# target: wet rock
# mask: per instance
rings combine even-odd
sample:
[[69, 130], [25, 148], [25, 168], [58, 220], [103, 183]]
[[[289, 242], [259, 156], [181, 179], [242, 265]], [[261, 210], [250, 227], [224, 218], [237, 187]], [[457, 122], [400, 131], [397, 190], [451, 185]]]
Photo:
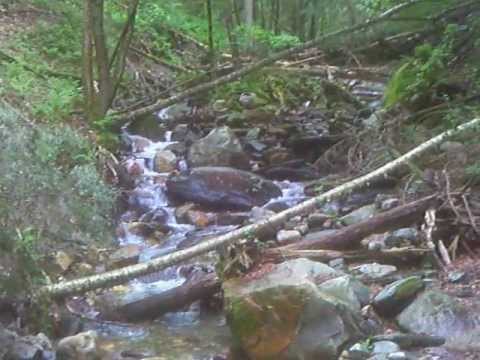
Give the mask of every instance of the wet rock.
[[381, 202], [380, 207], [381, 210], [383, 211], [387, 211], [392, 209], [400, 205], [400, 200], [396, 198], [389, 198], [391, 199], [387, 199]]
[[340, 300], [318, 288], [314, 281], [339, 276], [338, 272], [325, 265], [304, 259], [297, 259], [277, 265], [263, 276], [247, 280], [241, 279], [230, 280], [224, 283], [227, 318], [235, 342], [253, 359], [289, 359], [322, 360], [337, 359], [342, 347], [348, 342], [357, 340], [364, 335], [359, 325], [361, 318]]
[[288, 141], [288, 145], [292, 148], [294, 153], [298, 156], [301, 156], [309, 160], [314, 160], [316, 159], [333, 145], [339, 141], [342, 138], [338, 136], [332, 136], [325, 134], [320, 135], [306, 136], [294, 136]]
[[376, 341], [378, 342], [374, 342], [372, 352], [375, 354], [385, 354], [392, 353], [396, 352], [400, 350], [400, 348], [395, 342], [389, 341]]
[[271, 165], [277, 165], [285, 162], [291, 159], [292, 156], [291, 151], [285, 148], [281, 147], [274, 147], [269, 149], [264, 152], [264, 158], [267, 163]]
[[367, 220], [372, 217], [377, 213], [377, 210], [375, 204], [371, 204], [362, 207], [353, 211], [346, 215], [340, 218], [340, 221], [347, 226], [350, 225], [354, 224]]
[[370, 251], [378, 251], [386, 248], [385, 241], [386, 234], [372, 234], [366, 238], [361, 241], [361, 245], [365, 247]]
[[169, 215], [168, 214], [166, 210], [162, 208], [157, 208], [148, 212], [140, 217], [139, 222], [147, 223], [148, 224], [153, 228], [160, 227], [161, 229], [161, 225], [165, 225], [167, 223]]
[[423, 348], [440, 346], [445, 343], [445, 338], [441, 337], [418, 334], [398, 333], [387, 334], [377, 335], [372, 338], [372, 340], [377, 341], [390, 341], [394, 342], [400, 346], [400, 348], [407, 350], [415, 348]]
[[447, 277], [449, 282], [454, 283], [460, 283], [464, 282], [465, 279], [466, 281], [467, 275], [465, 272], [459, 271], [452, 271], [448, 273]]
[[271, 199], [282, 195], [281, 190], [272, 182], [264, 179], [252, 173], [227, 167], [204, 167], [194, 169], [189, 176], [178, 176], [170, 178], [166, 183], [168, 195], [174, 199], [182, 201], [190, 201], [202, 205], [218, 209], [239, 210], [248, 210], [255, 206], [261, 206], [267, 203]]
[[199, 136], [194, 133], [194, 132], [190, 130], [190, 128], [188, 124], [180, 124], [176, 125], [172, 132], [171, 140], [173, 141], [177, 141], [182, 144], [185, 145], [189, 145], [193, 143], [195, 141], [199, 139]]
[[154, 159], [154, 169], [156, 172], [163, 173], [174, 171], [176, 168], [177, 157], [176, 156], [172, 151], [168, 150], [161, 150], [156, 153]]
[[57, 346], [57, 359], [60, 360], [79, 360], [77, 359], [94, 360], [95, 359], [95, 355], [97, 351], [97, 346], [96, 342], [97, 334], [95, 331], [87, 331], [79, 334], [63, 338], [59, 342]]
[[258, 98], [256, 94], [254, 93], [242, 93], [239, 98], [239, 102], [242, 107], [246, 109], [253, 109], [258, 106]]
[[176, 143], [172, 143], [166, 146], [165, 149], [166, 150], [173, 152], [175, 155], [180, 156], [184, 156], [187, 150], [187, 147], [184, 142], [174, 142]]
[[290, 206], [284, 201], [280, 201], [273, 201], [267, 204], [264, 208], [273, 212], [273, 213], [277, 213], [285, 210], [289, 208]]
[[392, 274], [397, 271], [396, 267], [392, 265], [384, 265], [376, 263], [372, 263], [370, 264], [365, 264], [353, 267], [351, 269], [354, 273], [358, 275], [361, 279], [366, 278], [372, 280], [378, 280], [386, 277]]
[[187, 159], [189, 164], [191, 167], [214, 166], [229, 166], [242, 169], [249, 169], [249, 159], [245, 152], [244, 152], [240, 142], [232, 130], [228, 127], [224, 126], [224, 127], [215, 128], [205, 137], [193, 143], [189, 150]]
[[286, 244], [294, 242], [300, 240], [302, 236], [300, 232], [296, 230], [280, 230], [277, 234], [276, 236], [277, 240], [280, 244]]
[[154, 114], [150, 114], [135, 120], [128, 126], [127, 131], [132, 134], [138, 135], [142, 137], [147, 138], [153, 141], [160, 141], [164, 139], [165, 127]]
[[317, 169], [310, 165], [302, 162], [302, 164], [288, 162], [283, 164], [282, 164], [265, 169], [262, 169], [260, 173], [269, 179], [281, 181], [285, 180], [296, 181], [303, 181], [314, 180], [318, 178], [319, 174]]
[[203, 228], [215, 221], [214, 216], [198, 210], [196, 209], [194, 204], [186, 204], [179, 207], [175, 210], [175, 215], [179, 223], [189, 224], [194, 225], [199, 228]]
[[0, 342], [8, 341], [3, 345], [7, 346], [0, 349], [0, 355], [3, 351], [3, 356], [1, 358], [5, 360], [54, 360], [55, 358], [50, 340], [45, 335], [41, 333], [35, 336], [28, 336], [20, 337], [11, 332], [5, 333], [6, 329], [4, 332], [0, 334]]
[[17, 334], [4, 328], [3, 325], [0, 325], [0, 359], [4, 359], [6, 355], [10, 350], [12, 347], [17, 337]]
[[138, 263], [139, 258], [141, 253], [141, 246], [134, 244], [130, 244], [120, 248], [113, 253], [109, 258], [107, 269], [115, 269], [131, 265]]
[[55, 264], [60, 268], [62, 272], [66, 272], [70, 267], [72, 265], [74, 261], [70, 255], [63, 251], [57, 251], [55, 257]]
[[424, 287], [424, 284], [421, 278], [414, 276], [405, 279], [399, 280], [385, 287], [380, 293], [376, 295], [372, 302], [372, 304], [375, 310], [380, 316], [391, 317], [395, 316], [405, 308]]
[[400, 327], [406, 331], [413, 333], [444, 337], [448, 348], [459, 350], [480, 350], [480, 318], [478, 310], [478, 304], [473, 304], [468, 307], [459, 300], [451, 297], [448, 295], [438, 291], [429, 290], [421, 294], [397, 317], [397, 321]]
[[249, 219], [249, 215], [248, 213], [240, 212], [223, 212], [218, 214], [216, 222], [217, 225], [239, 225], [243, 224]]
[[127, 144], [131, 147], [131, 151], [135, 153], [136, 152], [143, 152], [148, 146], [152, 145], [152, 141], [144, 137], [136, 135], [130, 135], [126, 137], [127, 140]]
[[330, 217], [328, 215], [321, 213], [314, 213], [309, 215], [307, 220], [308, 222], [309, 227], [313, 229], [316, 228], [321, 228], [324, 224]]
[[388, 233], [384, 240], [384, 242], [387, 248], [415, 245], [419, 243], [421, 239], [420, 238], [420, 234], [417, 229], [413, 228], [402, 228], [391, 232], [392, 233]]
[[319, 285], [319, 289], [341, 301], [351, 310], [355, 312], [360, 312], [361, 308], [367, 304], [368, 304], [370, 296], [369, 293], [369, 289], [359, 281], [353, 277], [348, 275], [344, 275], [324, 282]]
[[346, 268], [346, 263], [344, 258], [338, 258], [329, 261], [328, 265], [336, 270], [340, 271], [344, 271]]
[[395, 352], [393, 352], [389, 354], [388, 353], [387, 359], [390, 360], [407, 360], [409, 359], [408, 355], [405, 352], [399, 351]]

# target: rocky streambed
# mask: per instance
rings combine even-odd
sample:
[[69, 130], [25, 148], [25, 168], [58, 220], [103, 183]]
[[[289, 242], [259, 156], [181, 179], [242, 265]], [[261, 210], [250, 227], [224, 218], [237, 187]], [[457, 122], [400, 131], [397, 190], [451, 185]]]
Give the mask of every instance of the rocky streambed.
[[[439, 274], [420, 228], [423, 218], [418, 218], [407, 227], [397, 226], [362, 239], [361, 250], [323, 254], [313, 252], [297, 253], [281, 261], [253, 263], [242, 248], [222, 249], [88, 297], [73, 297], [66, 301], [67, 308], [73, 315], [62, 335], [74, 335], [60, 341], [57, 346], [59, 358], [142, 359], [419, 359], [476, 359], [480, 350], [480, 318], [473, 295], [460, 297], [456, 291], [476, 283], [477, 272], [470, 270]], [[332, 176], [345, 165], [346, 153], [339, 155], [337, 165], [329, 161], [328, 151], [337, 146], [340, 153], [346, 123], [358, 129], [378, 125], [381, 112], [375, 112], [376, 99], [367, 91], [369, 110], [358, 108], [358, 101], [347, 97], [335, 111], [308, 107], [286, 114], [277, 114], [247, 107], [241, 114], [241, 121], [220, 109], [201, 114], [186, 105], [175, 106], [124, 128], [121, 178], [125, 189], [124, 208], [117, 226], [118, 248], [105, 254], [103, 263], [106, 270], [142, 262], [194, 245], [247, 224], [253, 223], [286, 209], [330, 187]], [[327, 203], [312, 213], [289, 220], [281, 230], [266, 231], [259, 239], [244, 239], [266, 248], [318, 239], [352, 225], [361, 223], [403, 205], [402, 186], [393, 181], [384, 181], [338, 201]], [[22, 359], [53, 359], [53, 347], [45, 337], [18, 337], [3, 331], [0, 340], [17, 346], [16, 350], [7, 349], [7, 354], [27, 354]]]

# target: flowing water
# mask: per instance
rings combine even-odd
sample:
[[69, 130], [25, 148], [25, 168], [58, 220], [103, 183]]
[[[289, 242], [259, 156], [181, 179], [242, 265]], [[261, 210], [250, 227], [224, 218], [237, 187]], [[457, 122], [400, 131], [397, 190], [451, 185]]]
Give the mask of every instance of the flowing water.
[[[93, 326], [108, 343], [116, 349], [137, 351], [158, 356], [162, 359], [211, 359], [220, 354], [225, 354], [228, 350], [230, 339], [229, 331], [224, 317], [221, 311], [205, 311], [198, 303], [194, 303], [187, 310], [165, 314], [159, 318], [139, 324], [121, 324], [97, 323]], [[161, 141], [152, 141], [130, 133], [125, 129], [124, 137], [132, 142], [132, 151], [124, 156], [123, 163], [126, 168], [136, 167], [137, 173], [141, 173], [132, 192], [134, 196], [129, 199], [131, 207], [140, 208], [145, 212], [160, 211], [166, 218], [165, 223], [170, 231], [160, 243], [154, 243], [131, 231], [128, 225], [130, 210], [121, 217], [119, 246], [134, 244], [141, 246], [142, 250], [139, 262], [143, 262], [177, 250], [181, 244], [193, 238], [195, 244], [205, 238], [231, 231], [238, 226], [227, 226], [211, 225], [199, 230], [193, 225], [178, 223], [175, 214], [175, 209], [166, 195], [166, 180], [170, 174], [154, 172], [153, 165], [156, 152], [174, 144], [171, 131], [166, 131]], [[181, 285], [185, 280], [180, 270], [181, 266], [173, 266], [157, 273], [132, 281], [116, 295], [124, 302], [144, 298], [150, 294], [157, 294]], [[285, 181], [275, 183], [282, 189], [282, 197], [270, 201], [284, 203], [291, 206], [305, 199], [302, 184]], [[212, 269], [217, 256], [212, 253], [190, 261], [190, 264], [202, 264]], [[189, 171], [185, 159], [179, 159], [176, 170], [181, 173]], [[166, 120], [166, 112], [161, 112], [156, 119], [160, 122]]]

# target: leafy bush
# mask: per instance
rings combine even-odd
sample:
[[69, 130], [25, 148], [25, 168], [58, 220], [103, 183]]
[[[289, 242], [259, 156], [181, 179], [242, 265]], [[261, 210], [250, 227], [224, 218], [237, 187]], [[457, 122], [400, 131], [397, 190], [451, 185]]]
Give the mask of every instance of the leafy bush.
[[414, 102], [420, 103], [431, 95], [430, 90], [447, 78], [447, 63], [452, 54], [453, 43], [458, 30], [455, 25], [449, 25], [446, 30], [444, 39], [438, 46], [434, 47], [430, 44], [424, 44], [416, 47], [414, 56], [410, 58], [396, 71], [388, 85], [385, 94], [385, 107], [390, 107], [398, 103], [411, 104]]
[[11, 63], [6, 65], [5, 78], [4, 86], [0, 88], [0, 93], [6, 94], [13, 92], [22, 99], [25, 106], [36, 118], [40, 118], [49, 122], [59, 122], [69, 115], [73, 108], [76, 100], [81, 98], [80, 83], [73, 80], [53, 77], [48, 77], [40, 78], [38, 75], [27, 69], [20, 63]]
[[0, 222], [6, 229], [29, 229], [43, 239], [39, 247], [47, 246], [56, 240], [67, 241], [78, 241], [84, 243], [91, 241], [108, 241], [111, 237], [111, 225], [110, 221], [115, 199], [115, 192], [100, 178], [95, 165], [95, 153], [90, 146], [88, 141], [68, 126], [39, 126], [29, 125], [20, 115], [10, 108], [0, 105], [0, 170], [2, 174], [0, 181]]
[[[276, 35], [270, 31], [264, 29], [258, 26], [240, 26], [235, 29], [236, 36], [238, 43], [240, 49], [247, 50], [254, 50], [267, 53], [271, 50], [277, 51], [291, 47], [300, 44], [299, 38], [293, 35], [283, 33]], [[254, 49], [250, 49], [253, 45]]]

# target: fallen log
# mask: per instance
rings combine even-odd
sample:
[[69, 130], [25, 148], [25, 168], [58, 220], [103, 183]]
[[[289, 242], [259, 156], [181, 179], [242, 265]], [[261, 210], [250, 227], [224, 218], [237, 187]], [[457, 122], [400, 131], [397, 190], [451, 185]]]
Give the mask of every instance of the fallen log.
[[388, 211], [379, 214], [369, 219], [363, 221], [340, 229], [330, 234], [326, 234], [317, 238], [303, 240], [299, 242], [282, 247], [266, 250], [275, 253], [281, 253], [285, 250], [305, 250], [312, 249], [343, 250], [350, 249], [358, 246], [361, 240], [372, 234], [379, 233], [408, 226], [416, 222], [423, 220], [423, 215], [429, 208], [438, 205], [439, 201], [438, 196], [432, 195], [408, 204], [400, 206]]
[[151, 114], [169, 106], [175, 104], [192, 96], [202, 93], [233, 81], [251, 73], [284, 58], [321, 44], [336, 37], [347, 35], [354, 32], [366, 29], [374, 25], [390, 19], [394, 15], [403, 10], [426, 0], [408, 0], [401, 4], [395, 6], [381, 14], [377, 17], [370, 19], [363, 23], [347, 28], [342, 29], [325, 35], [297, 46], [281, 51], [263, 59], [250, 64], [238, 70], [216, 79], [210, 82], [196, 86], [174, 95], [166, 99], [159, 99], [154, 103], [139, 109], [134, 110], [128, 113], [113, 113], [109, 115], [117, 122], [124, 122], [138, 118], [144, 115]]
[[198, 300], [206, 299], [212, 296], [221, 290], [221, 282], [215, 273], [205, 273], [203, 272], [188, 279], [184, 284], [158, 294], [151, 295], [145, 298], [101, 311], [98, 317], [102, 320], [115, 321], [126, 321], [133, 322], [156, 318], [166, 313], [180, 310]]
[[356, 190], [366, 187], [380, 178], [385, 178], [388, 174], [402, 166], [414, 158], [437, 146], [452, 136], [480, 126], [480, 118], [476, 118], [470, 121], [438, 135], [423, 143], [396, 159], [369, 173], [328, 191], [322, 194], [253, 224], [245, 226], [228, 233], [204, 241], [196, 245], [146, 262], [99, 274], [78, 279], [45, 286], [39, 289], [40, 292], [53, 297], [61, 297], [92, 290], [117, 285], [143, 275], [149, 274], [221, 247], [255, 235], [269, 229], [280, 229], [285, 222], [296, 216], [312, 212], [326, 203], [349, 194]]
[[286, 260], [300, 258], [306, 258], [314, 261], [327, 262], [336, 259], [342, 258], [348, 263], [364, 261], [376, 261], [385, 264], [391, 264], [395, 265], [412, 264], [420, 262], [427, 255], [431, 253], [432, 249], [407, 247], [403, 248], [396, 248], [377, 251], [361, 250], [347, 251], [325, 250], [306, 250], [284, 249], [281, 251], [269, 251], [262, 260], [262, 262], [271, 262], [278, 263]]

